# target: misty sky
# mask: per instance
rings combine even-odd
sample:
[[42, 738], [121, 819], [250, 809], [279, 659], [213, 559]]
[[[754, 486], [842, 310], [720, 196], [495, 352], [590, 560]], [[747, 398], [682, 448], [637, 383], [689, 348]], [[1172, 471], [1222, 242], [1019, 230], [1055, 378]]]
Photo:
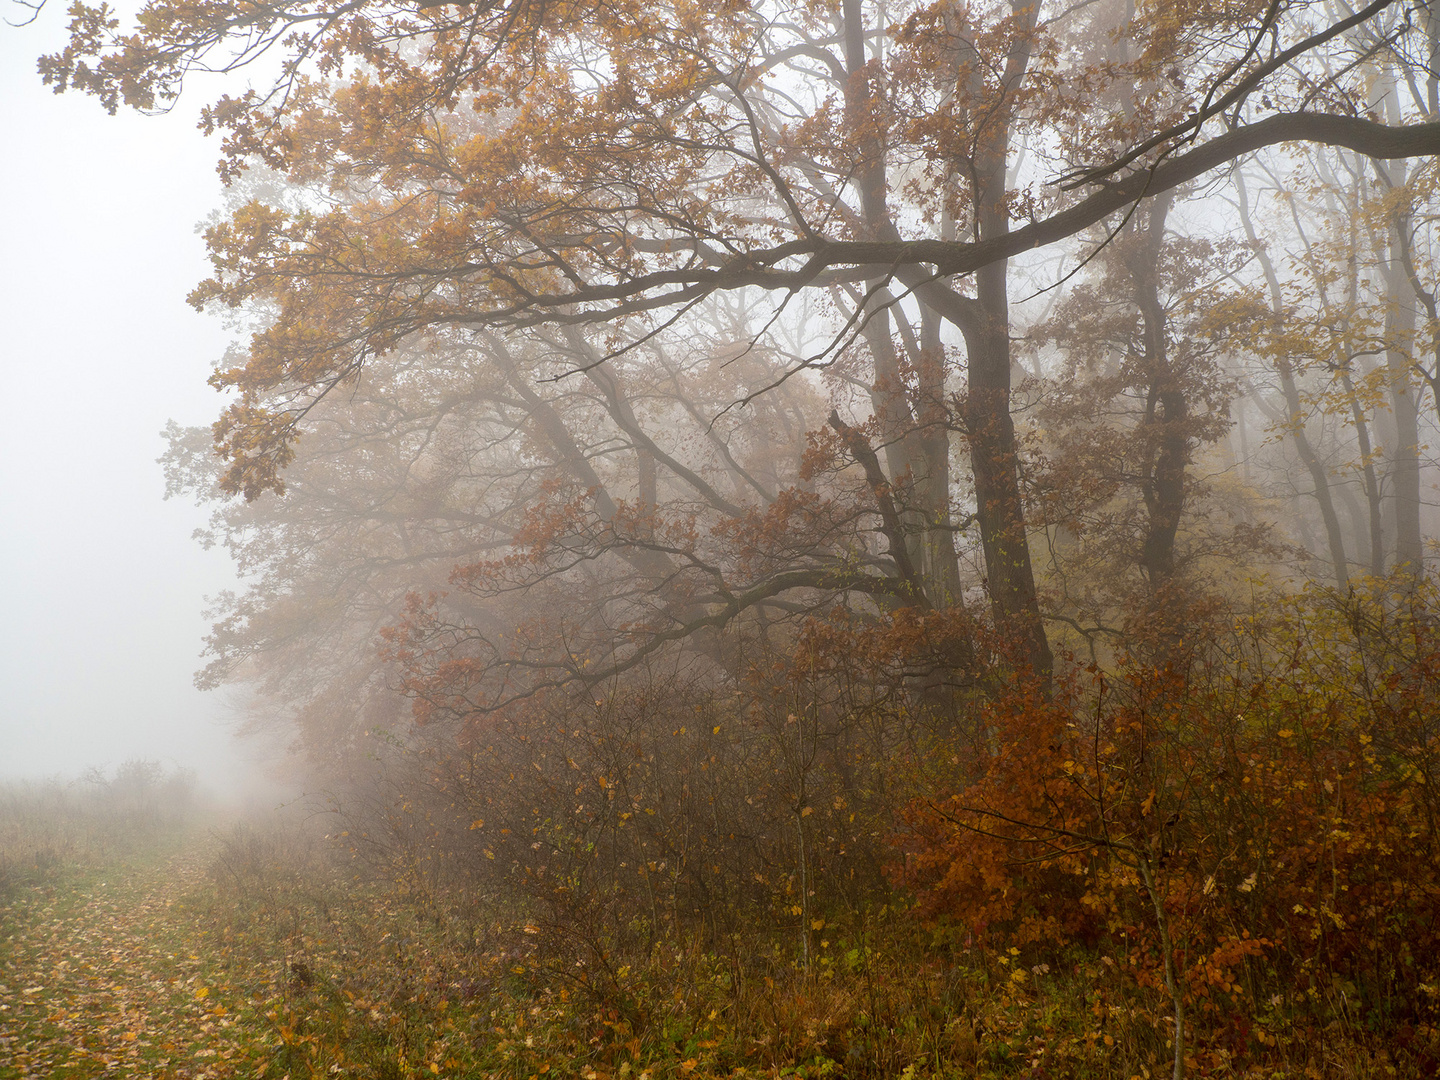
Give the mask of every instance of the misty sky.
[[[160, 430], [170, 417], [183, 424], [209, 423], [222, 400], [204, 381], [227, 341], [219, 322], [192, 312], [183, 298], [206, 269], [196, 225], [219, 201], [215, 145], [193, 127], [198, 95], [168, 117], [107, 116], [94, 101], [73, 95], [57, 97], [39, 83], [34, 59], [62, 42], [66, 4], [52, 0], [32, 26], [0, 26], [0, 373], [4, 414], [0, 437], [0, 776], [45, 776], [142, 756], [194, 766], [221, 782], [235, 770], [224, 697], [191, 687], [204, 631], [204, 596], [234, 583], [224, 553], [202, 551], [189, 537], [205, 513], [186, 503], [163, 502]], [[11, 21], [25, 12], [0, 0]]]

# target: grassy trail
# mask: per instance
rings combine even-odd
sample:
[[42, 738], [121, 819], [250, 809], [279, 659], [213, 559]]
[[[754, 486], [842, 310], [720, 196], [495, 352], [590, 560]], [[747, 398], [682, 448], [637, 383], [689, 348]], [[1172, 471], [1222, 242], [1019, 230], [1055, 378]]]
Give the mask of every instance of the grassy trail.
[[196, 833], [181, 841], [139, 852], [126, 860], [58, 875], [58, 880], [28, 885], [0, 904], [0, 1080], [101, 1076], [212, 1077], [235, 1075], [230, 1061], [245, 1054], [225, 987], [216, 980], [185, 898], [202, 882], [217, 843], [211, 837]]

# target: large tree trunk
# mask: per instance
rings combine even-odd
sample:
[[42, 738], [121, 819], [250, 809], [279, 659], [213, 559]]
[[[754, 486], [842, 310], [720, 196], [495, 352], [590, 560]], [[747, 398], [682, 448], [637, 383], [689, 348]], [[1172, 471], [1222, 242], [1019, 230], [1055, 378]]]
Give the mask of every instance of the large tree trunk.
[[[979, 526], [993, 614], [998, 628], [1015, 642], [1030, 669], [1047, 683], [1054, 664], [1040, 615], [1020, 492], [1018, 450], [1010, 409], [1011, 369], [1006, 260], [990, 263], [975, 273], [977, 298], [964, 297], [910, 266], [897, 268], [898, 276], [935, 312], [961, 329], [967, 348], [968, 382], [964, 419], [969, 441]], [[1036, 13], [1034, 2], [1012, 0], [1019, 31], [1005, 59], [1004, 100], [982, 120], [971, 164], [977, 240], [993, 240], [1010, 232], [1005, 180], [1010, 146], [1009, 97], [1026, 77]], [[927, 542], [939, 549], [941, 529], [948, 539], [948, 436], [942, 453], [940, 435], [923, 417], [925, 449], [920, 454], [932, 496], [925, 508], [934, 523]], [[883, 156], [870, 147], [855, 170], [866, 227], [876, 234], [899, 239], [884, 202]], [[863, 33], [858, 0], [845, 0], [843, 11], [849, 85], [846, 108], [858, 110], [865, 95]], [[956, 71], [968, 66], [971, 80], [980, 85], [980, 56], [966, 36], [963, 12], [955, 11]], [[930, 396], [942, 399], [944, 376], [931, 367], [925, 385]], [[946, 490], [943, 502], [939, 498], [942, 481]]]
[[[989, 592], [997, 625], [1016, 642], [1034, 673], [1047, 680], [1054, 664], [1041, 620], [1019, 484], [1018, 447], [1010, 409], [1011, 373], [1006, 262], [989, 265], [975, 275], [981, 319], [965, 333], [968, 358], [968, 390], [965, 412], [976, 498], [976, 513], [984, 553]], [[985, 214], [992, 230], [1009, 227], [1003, 200], [1003, 160], [998, 175], [999, 207]]]
[[[924, 568], [927, 523], [933, 516], [933, 485], [929, 483], [922, 438], [910, 405], [893, 336], [892, 308], [896, 300], [882, 279], [866, 283], [871, 305], [863, 333], [875, 367], [870, 399], [880, 426], [880, 439], [892, 488], [905, 496], [899, 509], [905, 555], [916, 568]], [[871, 133], [862, 137], [856, 173], [865, 232], [876, 238], [893, 239], [899, 235], [890, 216], [884, 146], [867, 120], [871, 102], [863, 5], [861, 0], [844, 0], [841, 13], [847, 77], [846, 107], [853, 130]], [[925, 591], [928, 602], [939, 608], [955, 601], [954, 597], [940, 595], [930, 588], [927, 574]], [[948, 482], [943, 500], [948, 505]]]
[[[1012, 370], [1007, 286], [1008, 260], [1000, 260], [975, 272], [976, 304], [961, 326], [967, 346], [968, 374], [965, 421], [969, 441], [979, 525], [993, 613], [998, 627], [1016, 644], [1032, 671], [1047, 684], [1053, 668], [1053, 658], [1041, 619], [1019, 483], [1019, 451], [1010, 407]], [[1004, 100], [980, 125], [971, 163], [977, 241], [991, 241], [1011, 231], [1006, 181], [1011, 139], [1010, 100]], [[1018, 90], [1028, 68], [1037, 7], [1033, 0], [1012, 0], [1016, 34], [1006, 57], [1001, 90], [1007, 97]], [[981, 58], [971, 43], [971, 78], [978, 84]]]
[[[902, 313], [890, 309], [896, 300], [881, 280], [868, 282], [873, 314], [866, 321], [864, 333], [876, 370], [871, 395], [891, 483], [906, 496], [900, 511], [908, 556], [921, 573], [928, 602], [937, 608], [961, 604], [960, 583], [949, 510], [951, 477], [949, 460], [948, 411], [945, 399], [943, 358], [935, 313], [922, 309], [921, 341], [915, 342]], [[874, 137], [864, 141], [856, 173], [865, 228], [870, 235], [887, 240], [900, 238], [888, 208], [884, 147]], [[865, 131], [870, 95], [861, 0], [845, 0], [842, 10], [848, 88], [846, 103], [856, 128]], [[896, 321], [905, 332], [920, 385], [918, 418], [910, 405], [893, 336]]]

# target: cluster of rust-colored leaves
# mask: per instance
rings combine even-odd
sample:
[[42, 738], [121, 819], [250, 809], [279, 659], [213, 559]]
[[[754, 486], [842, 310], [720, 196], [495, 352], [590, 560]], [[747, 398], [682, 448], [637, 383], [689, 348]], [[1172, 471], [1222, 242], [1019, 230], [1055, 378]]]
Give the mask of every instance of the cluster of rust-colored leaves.
[[1440, 862], [1436, 848], [1437, 754], [1440, 750], [1440, 638], [1431, 583], [1409, 592], [1375, 584], [1347, 595], [1301, 594], [1269, 616], [1169, 618], [1147, 643], [1143, 638], [1109, 670], [1076, 667], [1048, 696], [1022, 686], [993, 698], [983, 709], [983, 751], [949, 793], [915, 800], [906, 811], [905, 856], [894, 877], [916, 891], [929, 918], [996, 947], [1017, 945], [1039, 956], [1102, 954], [1160, 1001], [1167, 1000], [1162, 945], [1168, 938], [1176, 987], [1198, 1048], [1221, 1048], [1226, 1061], [1273, 1052], [1278, 1033], [1357, 1025], [1433, 1058], [1440, 950]]

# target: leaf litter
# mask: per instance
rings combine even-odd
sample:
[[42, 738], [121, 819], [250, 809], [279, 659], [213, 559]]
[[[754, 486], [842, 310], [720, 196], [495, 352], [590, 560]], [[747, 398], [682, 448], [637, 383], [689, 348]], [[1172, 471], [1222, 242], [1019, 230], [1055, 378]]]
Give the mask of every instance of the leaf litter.
[[231, 987], [217, 979], [186, 898], [205, 881], [213, 845], [201, 839], [172, 854], [135, 860], [123, 869], [109, 868], [105, 877], [33, 885], [0, 904], [0, 1080], [103, 1076], [216, 1079], [236, 1075], [229, 1063], [253, 1050], [254, 1035], [235, 1024]]

